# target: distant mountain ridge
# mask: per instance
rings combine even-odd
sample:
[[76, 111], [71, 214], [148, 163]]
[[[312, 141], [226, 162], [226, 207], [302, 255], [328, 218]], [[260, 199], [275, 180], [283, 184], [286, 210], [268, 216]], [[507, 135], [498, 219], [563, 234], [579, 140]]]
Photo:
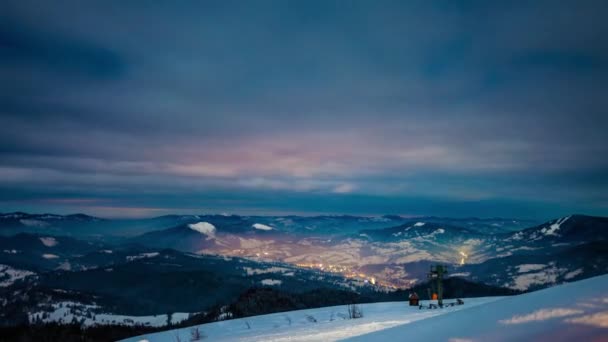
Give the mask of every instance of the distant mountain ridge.
[[169, 228], [185, 223], [195, 223], [201, 221], [206, 221], [223, 226], [223, 230], [230, 230], [230, 227], [238, 231], [241, 226], [257, 223], [262, 224], [292, 233], [306, 232], [315, 232], [320, 235], [330, 235], [350, 233], [365, 229], [386, 228], [418, 220], [431, 223], [448, 224], [486, 232], [507, 232], [517, 230], [537, 224], [536, 222], [527, 220], [495, 218], [446, 218], [430, 216], [413, 217], [405, 217], [397, 215], [369, 216], [337, 215], [300, 216], [293, 215], [279, 216], [257, 216], [206, 214], [194, 215], [165, 215], [156, 217], [136, 219], [113, 219], [101, 218], [79, 213], [67, 215], [46, 214], [33, 214], [22, 212], [0, 213], [0, 234], [14, 234], [20, 232], [35, 232], [41, 229], [47, 229], [56, 234], [79, 236], [83, 237], [97, 235], [136, 235], [156, 230]]
[[530, 291], [608, 273], [608, 218], [579, 215], [571, 215], [514, 231], [502, 229], [484, 231], [483, 227], [500, 223], [494, 219], [474, 221], [465, 219], [427, 218], [330, 216], [308, 217], [275, 217], [224, 215], [163, 216], [158, 218], [129, 221], [126, 227], [145, 226], [144, 232], [132, 236], [83, 238], [54, 233], [110, 225], [119, 230], [121, 220], [95, 220], [69, 215], [62, 219], [48, 214], [33, 216], [17, 212], [6, 220], [38, 220], [44, 222], [69, 222], [75, 225], [32, 227], [33, 233], [0, 234], [0, 301], [6, 305], [0, 312], [0, 319], [9, 322], [27, 319], [27, 312], [42, 312], [59, 303], [75, 301], [81, 307], [100, 307], [111, 312], [134, 315], [164, 314], [175, 311], [192, 312], [213, 308], [221, 313], [222, 304], [232, 303], [249, 288], [272, 288], [258, 293], [308, 292], [321, 288], [349, 293], [347, 297], [359, 292], [359, 298], [386, 298], [404, 295], [407, 291], [393, 292], [393, 285], [423, 291], [430, 265], [443, 264], [448, 267], [448, 284], [456, 291], [472, 291], [509, 294], [518, 291]]
[[[408, 217], [395, 216], [363, 217], [346, 215], [296, 216], [182, 215], [167, 215], [143, 220], [84, 220], [79, 216], [66, 215], [66, 219], [58, 219], [57, 215], [43, 214], [32, 216], [22, 213], [11, 213], [10, 220], [35, 218], [57, 222], [81, 222], [63, 229], [55, 226], [29, 228], [41, 236], [62, 236], [64, 231], [92, 231], [106, 227], [111, 231], [123, 229], [141, 229], [143, 233], [130, 236], [114, 236], [111, 240], [103, 236], [87, 240], [91, 243], [117, 246], [130, 244], [149, 249], [173, 249], [189, 253], [215, 254], [231, 257], [253, 258], [262, 261], [287, 263], [359, 277], [364, 280], [405, 287], [414, 285], [425, 277], [429, 265], [440, 263], [449, 265], [454, 273], [491, 284], [520, 289], [548, 286], [557, 282], [603, 272], [604, 262], [600, 255], [589, 255], [598, 261], [595, 269], [589, 269], [563, 260], [568, 251], [595, 241], [601, 243], [608, 238], [608, 218], [579, 215], [572, 215], [513, 231], [515, 227], [527, 221], [497, 218], [481, 219], [474, 218]], [[60, 251], [36, 264], [67, 267]], [[535, 264], [534, 259], [543, 260], [544, 267], [536, 266], [538, 272], [519, 272], [509, 268], [527, 264]], [[492, 268], [481, 265], [493, 265], [502, 269], [490, 273], [497, 275], [491, 279], [483, 273]], [[89, 266], [71, 264], [74, 269]], [[594, 250], [601, 254], [603, 250], [600, 246]], [[73, 238], [81, 235], [67, 234]], [[14, 260], [19, 257], [6, 255]], [[556, 256], [554, 260], [547, 256]]]

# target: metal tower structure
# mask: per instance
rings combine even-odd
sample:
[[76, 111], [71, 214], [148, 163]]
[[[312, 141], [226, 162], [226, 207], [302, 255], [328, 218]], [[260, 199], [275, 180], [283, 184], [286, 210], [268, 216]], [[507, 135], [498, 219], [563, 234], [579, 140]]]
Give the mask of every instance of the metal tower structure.
[[442, 265], [431, 266], [431, 269], [427, 277], [431, 280], [431, 286], [433, 286], [436, 294], [437, 294], [438, 305], [441, 307], [443, 306], [443, 286], [442, 282], [444, 275], [448, 273], [447, 267]]

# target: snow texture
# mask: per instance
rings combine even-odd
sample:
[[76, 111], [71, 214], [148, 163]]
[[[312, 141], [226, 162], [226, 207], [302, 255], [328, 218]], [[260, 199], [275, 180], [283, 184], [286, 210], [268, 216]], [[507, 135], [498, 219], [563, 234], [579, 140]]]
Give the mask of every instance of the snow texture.
[[43, 258], [48, 259], [55, 259], [59, 258], [59, 256], [54, 254], [46, 253], [42, 255]]
[[583, 273], [583, 268], [579, 268], [564, 275], [564, 279], [569, 280]]
[[[209, 341], [270, 341], [274, 342], [291, 341], [334, 341], [432, 317], [497, 300], [501, 297], [466, 299], [466, 305], [450, 307], [442, 310], [420, 310], [416, 307], [410, 307], [407, 302], [395, 302], [364, 304], [359, 305], [364, 317], [357, 319], [348, 319], [348, 309], [346, 305], [294, 311], [236, 319], [206, 324], [198, 326], [201, 333], [204, 333]], [[178, 335], [181, 341], [189, 341], [191, 327], [130, 338], [123, 341], [136, 342], [144, 339], [150, 342], [175, 341]]]
[[14, 282], [24, 278], [31, 275], [33, 275], [36, 273], [29, 271], [25, 270], [21, 270], [10, 267], [12, 266], [4, 265], [0, 264], [0, 287], [6, 287], [12, 285]]
[[520, 274], [522, 270], [521, 266], [524, 266], [523, 272], [535, 270], [540, 270], [537, 272], [531, 273], [527, 273], [515, 276], [511, 285], [505, 284], [508, 287], [519, 290], [528, 290], [531, 286], [539, 285], [554, 284], [561, 274], [565, 273], [566, 269], [556, 267], [552, 261], [548, 266], [542, 268], [538, 268], [544, 265], [534, 264], [520, 265]]
[[408, 341], [455, 341], [459, 340], [476, 342], [481, 341], [605, 341], [608, 334], [608, 296], [606, 292], [608, 285], [608, 274], [543, 290], [511, 297], [507, 297], [499, 301], [463, 310], [455, 313], [392, 328], [347, 340], [352, 342], [385, 341], [402, 341], [404, 336], [408, 336]]
[[561, 227], [561, 225], [567, 221], [570, 217], [569, 216], [556, 220], [556, 222], [550, 225], [549, 228], [544, 228], [540, 231], [544, 234], [548, 236], [555, 236]]
[[524, 264], [517, 266], [518, 268], [518, 272], [521, 273], [527, 273], [527, 272], [540, 270], [546, 267], [546, 265], [540, 264]]
[[263, 269], [262, 269], [247, 267], [243, 267], [243, 268], [248, 276], [271, 273], [282, 273], [290, 271], [292, 271], [293, 270], [288, 268], [282, 267], [273, 267], [275, 266]]
[[151, 258], [155, 257], [159, 255], [159, 252], [150, 252], [148, 253], [142, 253], [138, 255], [132, 256], [126, 256], [126, 260], [128, 261], [132, 261], [142, 259]]
[[206, 235], [210, 238], [214, 237], [216, 232], [216, 227], [210, 223], [206, 222], [199, 222], [195, 224], [188, 224], [189, 228], [202, 234]]
[[19, 222], [25, 226], [30, 227], [42, 228], [50, 226], [49, 225], [49, 223], [43, 221], [32, 219], [21, 219]]
[[47, 247], [53, 247], [57, 245], [58, 244], [57, 240], [53, 237], [40, 237], [40, 241], [43, 242], [41, 243]]
[[[40, 321], [44, 322], [71, 323], [75, 320], [86, 326], [103, 325], [115, 324], [120, 325], [134, 326], [136, 325], [158, 327], [166, 325], [168, 317], [164, 314], [145, 316], [138, 316], [118, 315], [107, 313], [96, 313], [100, 310], [99, 306], [92, 304], [85, 304], [69, 301], [54, 303], [47, 310], [35, 312], [29, 314], [29, 321], [32, 322]], [[173, 313], [171, 316], [171, 323], [176, 324], [188, 318], [189, 313]]]
[[[604, 292], [608, 285], [608, 275], [606, 275], [517, 296], [464, 299], [464, 305], [432, 310], [420, 310], [416, 307], [411, 307], [405, 302], [362, 304], [363, 319], [347, 319], [347, 306], [339, 306], [286, 312], [211, 323], [198, 326], [200, 331], [213, 341], [334, 341], [341, 340], [366, 342], [371, 341], [448, 341], [452, 342], [505, 341], [563, 341], [578, 340], [583, 341], [604, 340], [608, 332], [608, 295]], [[183, 341], [188, 341], [191, 327], [134, 337], [124, 340], [131, 342], [146, 340], [152, 342], [176, 340], [176, 335]]]
[[261, 281], [262, 286], [263, 285], [272, 286], [277, 285], [281, 285], [282, 283], [282, 281], [281, 280], [269, 279], [265, 279]]
[[258, 223], [256, 223], [252, 225], [252, 227], [258, 230], [262, 230], [267, 231], [273, 230], [273, 228], [267, 225], [262, 224]]

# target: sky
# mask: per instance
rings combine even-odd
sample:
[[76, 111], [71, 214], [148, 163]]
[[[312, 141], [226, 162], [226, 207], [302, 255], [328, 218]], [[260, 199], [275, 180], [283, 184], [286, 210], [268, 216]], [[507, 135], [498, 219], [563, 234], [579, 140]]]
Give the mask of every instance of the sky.
[[17, 211], [67, 213], [79, 212], [106, 217], [144, 217], [175, 213], [419, 215], [535, 218], [546, 219], [576, 213], [608, 216], [608, 4], [602, 1], [66, 1], [5, 0], [0, 5], [0, 212]]

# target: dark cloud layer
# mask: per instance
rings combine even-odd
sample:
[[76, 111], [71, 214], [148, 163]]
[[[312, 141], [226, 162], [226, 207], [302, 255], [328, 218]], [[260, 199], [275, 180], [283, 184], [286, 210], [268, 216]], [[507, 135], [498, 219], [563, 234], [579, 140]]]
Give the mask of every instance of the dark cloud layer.
[[608, 215], [608, 42], [607, 6], [602, 1], [548, 1], [499, 3], [483, 1], [368, 1], [154, 2], [5, 1], [0, 8], [0, 210], [81, 211], [106, 215], [144, 215], [169, 212], [221, 211], [267, 213], [281, 212], [382, 214], [387, 213], [478, 216], [521, 216], [543, 218], [576, 212]]

